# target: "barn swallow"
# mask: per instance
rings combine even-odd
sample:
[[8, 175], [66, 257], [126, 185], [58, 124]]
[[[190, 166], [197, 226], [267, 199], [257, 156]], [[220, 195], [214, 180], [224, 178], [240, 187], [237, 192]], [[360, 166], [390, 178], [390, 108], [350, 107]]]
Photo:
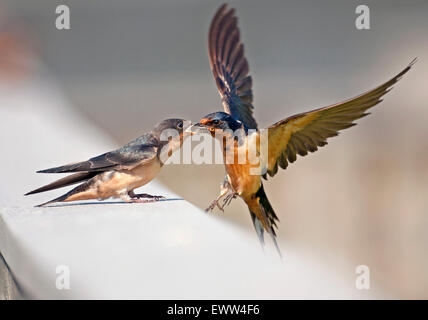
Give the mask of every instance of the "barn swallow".
[[119, 198], [126, 202], [150, 202], [159, 200], [164, 197], [145, 194], [135, 194], [133, 190], [146, 184], [156, 177], [168, 157], [181, 146], [185, 135], [183, 128], [184, 120], [180, 119], [167, 119], [156, 125], [154, 129], [116, 150], [98, 156], [85, 161], [39, 171], [39, 173], [75, 173], [27, 193], [27, 195], [43, 192], [82, 182], [84, 182], [67, 193], [57, 198], [38, 206], [42, 206], [57, 202], [63, 202], [93, 199], [103, 200], [109, 198]]
[[[252, 220], [262, 246], [264, 242], [264, 230], [270, 235], [280, 255], [281, 254], [276, 241], [276, 231], [278, 219], [264, 191], [262, 177], [267, 180], [267, 174], [272, 177], [278, 172], [278, 166], [284, 169], [296, 159], [296, 155], [304, 156], [327, 144], [328, 138], [338, 135], [338, 131], [355, 125], [354, 121], [367, 115], [366, 110], [373, 107], [382, 101], [382, 96], [386, 94], [391, 88], [415, 63], [416, 58], [402, 71], [390, 80], [379, 86], [356, 97], [340, 103], [291, 116], [274, 124], [267, 128], [267, 156], [262, 173], [254, 175], [250, 172], [251, 166], [250, 161], [225, 163], [226, 175], [225, 180], [222, 184], [220, 194], [206, 210], [211, 210], [216, 206], [222, 210], [230, 201], [238, 196], [244, 200], [249, 209]], [[226, 3], [219, 8], [212, 21], [209, 31], [208, 51], [210, 64], [225, 112], [217, 112], [206, 115], [199, 123], [187, 129], [192, 134], [207, 130], [222, 143], [226, 139], [223, 149], [223, 156], [230, 151], [235, 155], [246, 151], [241, 149], [256, 141], [258, 155], [260, 152], [260, 131], [252, 114], [253, 107], [252, 80], [237, 26], [237, 20], [233, 9], [228, 10]], [[244, 141], [239, 143], [239, 135], [232, 134], [238, 130], [244, 133]], [[223, 197], [223, 205], [218, 204]]]

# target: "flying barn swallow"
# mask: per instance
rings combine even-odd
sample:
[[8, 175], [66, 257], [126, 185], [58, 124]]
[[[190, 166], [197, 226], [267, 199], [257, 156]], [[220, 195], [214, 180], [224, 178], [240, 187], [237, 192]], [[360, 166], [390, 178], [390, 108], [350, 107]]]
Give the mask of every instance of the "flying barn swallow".
[[[253, 223], [261, 243], [264, 244], [264, 230], [270, 235], [279, 253], [275, 230], [278, 219], [267, 197], [263, 187], [262, 176], [267, 180], [267, 174], [272, 177], [277, 173], [278, 166], [284, 169], [295, 160], [297, 155], [304, 156], [327, 144], [328, 138], [338, 135], [338, 131], [355, 125], [354, 121], [367, 115], [366, 110], [373, 107], [382, 101], [382, 96], [386, 94], [391, 88], [415, 63], [416, 58], [402, 71], [390, 80], [379, 86], [356, 97], [340, 103], [291, 116], [274, 124], [267, 128], [268, 152], [264, 165], [265, 173], [255, 175], [250, 172], [251, 166], [249, 162], [240, 163], [236, 160], [225, 164], [226, 176], [221, 188], [221, 193], [206, 210], [212, 210], [216, 205], [222, 210], [233, 198], [240, 196], [248, 206]], [[210, 65], [219, 91], [225, 112], [217, 112], [206, 115], [199, 123], [186, 129], [193, 134], [208, 129], [212, 136], [220, 140], [226, 139], [223, 149], [224, 158], [229, 150], [235, 155], [246, 151], [240, 148], [247, 148], [254, 140], [260, 149], [260, 131], [252, 114], [253, 104], [252, 81], [240, 36], [234, 9], [228, 10], [226, 3], [217, 10], [209, 29], [208, 49]], [[239, 142], [236, 135], [232, 133], [240, 129], [244, 134], [245, 142]], [[223, 205], [218, 203], [223, 198]]]
[[[74, 163], [36, 172], [43, 173], [75, 173], [25, 194], [28, 195], [43, 192], [83, 182], [83, 183], [59, 197], [38, 206], [42, 206], [56, 202], [63, 202], [93, 199], [119, 198], [127, 202], [141, 202], [156, 201], [164, 197], [145, 194], [135, 194], [133, 190], [146, 184], [156, 177], [160, 171], [166, 158], [182, 145], [184, 137], [183, 125], [184, 119], [167, 119], [156, 125], [153, 130], [145, 134], [116, 150], [92, 158], [86, 161]], [[166, 133], [171, 135], [161, 136]], [[141, 200], [147, 198], [151, 200]]]

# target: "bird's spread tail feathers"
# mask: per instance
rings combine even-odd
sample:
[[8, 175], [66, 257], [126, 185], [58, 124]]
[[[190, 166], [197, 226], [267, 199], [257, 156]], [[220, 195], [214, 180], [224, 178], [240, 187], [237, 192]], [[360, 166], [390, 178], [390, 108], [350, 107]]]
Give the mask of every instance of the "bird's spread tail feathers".
[[264, 230], [270, 235], [278, 253], [282, 257], [276, 238], [275, 228], [277, 228], [276, 221], [280, 221], [279, 220], [272, 207], [268, 199], [264, 190], [263, 185], [261, 185], [258, 191], [255, 196], [258, 200], [259, 208], [265, 221], [261, 221], [256, 214], [250, 210], [251, 217], [257, 234], [261, 244], [263, 248], [264, 244]]

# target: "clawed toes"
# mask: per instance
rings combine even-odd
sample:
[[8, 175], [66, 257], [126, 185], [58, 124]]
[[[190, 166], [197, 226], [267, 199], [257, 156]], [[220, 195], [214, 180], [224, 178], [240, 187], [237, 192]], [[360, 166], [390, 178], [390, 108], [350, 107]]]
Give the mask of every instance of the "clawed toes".
[[209, 212], [213, 211], [214, 207], [218, 204], [215, 202], [214, 202], [210, 204], [208, 208], [205, 209], [205, 212]]
[[149, 202], [158, 201], [162, 199], [167, 199], [163, 196], [158, 196], [147, 194], [137, 194], [131, 199], [150, 199], [152, 200], [147, 202]]
[[165, 199], [165, 197], [161, 196], [153, 196], [149, 198], [145, 197], [135, 197], [131, 199], [131, 202], [140, 203], [150, 203], [160, 201], [161, 199]]
[[212, 210], [216, 207], [223, 212], [224, 212], [223, 206], [220, 206], [217, 200], [216, 200], [212, 202], [209, 207], [204, 210], [207, 212], [214, 211]]
[[131, 199], [131, 202], [138, 203], [149, 203], [157, 201], [154, 199], [144, 199], [138, 198], [135, 198]]
[[232, 193], [227, 196], [226, 197], [223, 201], [223, 209], [226, 205], [227, 207], [231, 202], [231, 201], [237, 197], [237, 194], [236, 193]]
[[219, 205], [218, 202], [216, 204], [219, 209], [223, 212], [224, 212], [224, 205], [222, 206]]

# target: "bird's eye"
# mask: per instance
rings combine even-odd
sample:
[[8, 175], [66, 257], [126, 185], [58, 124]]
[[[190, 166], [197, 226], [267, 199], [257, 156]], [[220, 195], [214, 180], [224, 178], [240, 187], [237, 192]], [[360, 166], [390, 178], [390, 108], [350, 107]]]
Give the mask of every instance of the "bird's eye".
[[212, 124], [217, 125], [219, 124], [219, 120], [214, 120], [213, 119]]
[[178, 129], [182, 129], [183, 127], [183, 123], [181, 122], [179, 123], [178, 123], [177, 127]]

